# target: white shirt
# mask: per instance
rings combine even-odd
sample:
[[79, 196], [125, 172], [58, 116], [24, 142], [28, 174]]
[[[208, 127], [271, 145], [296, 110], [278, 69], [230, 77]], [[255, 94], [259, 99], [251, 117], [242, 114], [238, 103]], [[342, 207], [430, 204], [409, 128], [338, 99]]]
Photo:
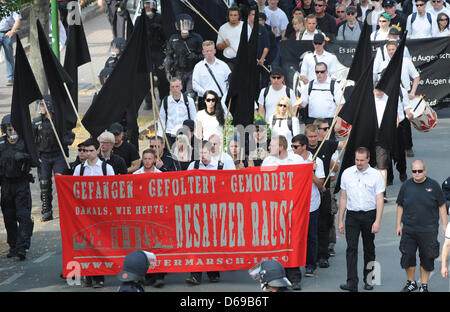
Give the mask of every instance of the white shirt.
[[368, 211], [376, 209], [376, 195], [383, 193], [385, 189], [383, 179], [379, 171], [369, 166], [366, 170], [362, 172], [357, 169], [356, 165], [355, 165], [344, 170], [341, 179], [341, 189], [346, 190], [347, 200], [347, 210], [354, 211]]
[[[192, 84], [193, 90], [197, 92], [201, 98], [207, 90], [214, 90], [221, 98], [227, 91], [227, 85], [226, 81], [231, 71], [228, 65], [224, 62], [216, 58], [213, 64], [210, 64], [203, 60], [197, 63], [194, 68], [192, 76]], [[216, 80], [220, 87], [220, 90], [205, 65], [206, 63], [213, 73]]]
[[301, 40], [313, 40], [315, 34], [318, 34], [319, 32], [316, 28], [312, 34], [309, 34], [307, 30], [304, 31], [302, 36]]
[[[412, 62], [410, 58], [403, 57], [402, 66], [401, 79], [403, 87], [408, 91], [411, 89], [411, 81], [420, 76], [417, 70]], [[388, 54], [386, 58], [386, 59], [379, 64], [378, 63], [378, 68], [374, 68], [374, 81], [380, 78], [381, 78], [381, 72], [388, 66], [390, 59]]]
[[316, 78], [313, 82], [312, 89], [310, 95], [308, 95], [309, 83], [303, 86], [300, 101], [308, 105], [308, 116], [312, 118], [333, 118], [335, 114], [340, 99], [342, 104], [346, 103], [344, 97], [341, 98], [342, 91], [339, 83], [336, 82], [334, 88], [334, 97], [330, 90], [331, 79], [327, 77], [327, 80], [323, 83], [318, 82]]
[[[402, 98], [400, 95], [399, 97], [397, 109], [397, 116], [400, 123], [405, 117], [405, 112], [407, 108], [411, 108], [410, 102], [409, 99], [408, 94], [404, 88], [399, 88], [402, 93]], [[389, 96], [385, 94], [380, 98], [376, 98], [378, 97], [374, 96], [377, 116], [378, 127], [380, 127], [382, 122], [383, 117]]]
[[[369, 24], [372, 25], [372, 30], [373, 32], [376, 31], [378, 23], [378, 19], [381, 14], [385, 12], [383, 8], [382, 7], [379, 11], [375, 11], [375, 9], [369, 12], [367, 16], [368, 22], [372, 22]], [[363, 19], [362, 19], [363, 21], [365, 20]]]
[[305, 160], [300, 156], [296, 154], [292, 153], [288, 153], [288, 155], [286, 158], [282, 159], [279, 158], [271, 155], [267, 156], [263, 161], [261, 165], [262, 167], [267, 166], [289, 165], [296, 164], [301, 164], [305, 163]]
[[411, 23], [412, 16], [414, 13], [409, 15], [407, 19], [406, 30], [408, 31], [407, 36], [408, 39], [413, 39], [428, 38], [432, 37], [435, 21], [434, 22], [431, 13], [432, 23], [430, 24], [427, 16], [427, 12], [422, 16], [418, 13], [416, 13], [416, 17], [413, 23]]
[[[89, 165], [87, 160], [83, 163], [76, 166], [74, 171], [73, 176], [80, 176], [81, 165], [85, 167], [84, 171], [83, 176], [103, 176], [102, 164], [102, 160], [98, 159], [95, 165], [91, 166]], [[106, 165], [106, 171], [107, 175], [115, 175], [114, 170], [111, 165], [107, 164]]]
[[207, 113], [205, 108], [204, 110], [201, 110], [197, 113], [195, 121], [196, 121], [196, 126], [199, 130], [198, 126], [199, 122], [201, 124], [202, 132], [202, 137], [199, 137], [199, 139], [208, 140], [210, 136], [214, 134], [221, 135], [222, 135], [223, 129], [223, 128], [219, 123], [215, 115], [212, 116]]
[[450, 222], [449, 222], [446, 228], [445, 234], [445, 238], [450, 239]]
[[450, 17], [450, 10], [444, 6], [439, 11], [435, 11], [434, 7], [431, 5], [431, 1], [428, 1], [426, 10], [431, 14], [432, 14], [434, 21], [440, 13], [446, 13], [448, 17], [449, 15]]
[[[238, 49], [239, 45], [240, 39], [243, 23], [241, 20], [238, 25], [234, 27], [230, 26], [228, 22], [222, 25], [219, 29], [220, 34], [217, 39], [216, 46], [219, 44], [224, 43], [222, 37], [229, 40], [231, 45], [223, 50], [223, 56], [229, 59], [232, 59], [236, 57], [236, 53]], [[251, 34], [252, 29], [248, 25], [248, 40]]]
[[[145, 170], [143, 165], [141, 168], [134, 172], [132, 173], [135, 174], [140, 174], [147, 173], [143, 170]], [[161, 171], [154, 166], [153, 169], [154, 171], [151, 173], [160, 173]]]
[[[164, 100], [161, 101], [160, 116], [161, 121], [164, 126], [165, 132], [176, 136], [177, 130], [183, 127], [183, 122], [189, 118], [183, 95], [178, 102], [173, 99], [172, 95], [169, 95], [167, 99], [167, 108], [168, 112], [165, 111], [163, 103]], [[190, 119], [195, 120], [196, 116], [196, 109], [195, 104], [192, 98], [188, 97], [190, 115]], [[158, 122], [158, 130], [157, 134], [160, 136], [163, 136], [163, 132], [162, 128]], [[166, 122], [166, 114], [167, 116], [167, 125]]]
[[450, 36], [450, 29], [448, 28], [445, 29], [441, 32], [438, 30], [433, 33], [433, 37], [445, 37]]
[[[286, 90], [286, 86], [283, 85], [280, 90], [275, 90], [271, 85], [269, 91], [267, 94], [265, 101], [265, 119], [270, 119], [268, 118], [276, 113], [276, 106], [279, 100], [283, 97], [287, 97]], [[263, 88], [260, 92], [257, 103], [255, 103], [255, 109], [258, 109], [258, 104], [264, 107], [264, 93], [266, 88]], [[291, 102], [291, 106], [295, 108], [296, 102], [296, 98], [294, 93], [292, 89], [290, 89], [290, 95], [289, 97]]]
[[281, 32], [286, 30], [287, 26], [289, 22], [288, 18], [285, 13], [282, 9], [278, 8], [275, 10], [271, 10], [267, 5], [264, 9], [264, 13], [265, 13], [267, 17], [266, 24], [272, 27], [272, 30], [275, 26], [277, 28], [277, 32], [274, 36], [279, 37], [282, 35]]
[[[297, 117], [291, 117], [292, 123], [292, 133], [288, 126], [288, 122], [287, 118], [283, 119], [276, 117], [273, 115], [270, 117], [268, 122], [271, 129], [272, 136], [283, 135], [290, 144], [291, 141], [293, 136], [300, 134], [300, 123]], [[288, 152], [292, 150], [289, 143]], [[278, 118], [275, 121], [274, 123], [274, 118]]]
[[315, 69], [316, 63], [315, 56], [318, 62], [323, 62], [327, 65], [328, 71], [328, 77], [333, 78], [337, 78], [337, 68], [338, 62], [337, 57], [333, 54], [326, 51], [323, 51], [322, 55], [318, 55], [315, 51], [305, 55], [301, 68], [300, 72], [301, 76], [305, 76], [310, 82], [312, 79], [316, 79]]
[[[315, 211], [319, 208], [321, 201], [320, 192], [318, 188], [313, 181], [312, 186], [311, 195], [310, 212], [314, 212]], [[323, 161], [318, 157], [316, 157], [315, 161], [317, 166], [315, 171], [314, 174], [317, 178], [321, 179], [325, 179], [325, 174], [324, 170]], [[301, 157], [304, 161], [305, 165], [307, 163], [312, 163], [313, 157], [312, 153], [308, 151], [309, 155], [306, 160]]]
[[[224, 164], [223, 169], [226, 170], [235, 170], [236, 168], [236, 167], [232, 158], [229, 154], [222, 152], [221, 159], [222, 163]], [[211, 158], [214, 162], [218, 163], [219, 159], [219, 157], [217, 156], [212, 156]]]
[[382, 94], [384, 95], [380, 98], [374, 95], [376, 111], [377, 117], [378, 127], [380, 127], [382, 122], [383, 117], [387, 102], [388, 98], [389, 97], [385, 94]]
[[[204, 165], [202, 161], [200, 160], [198, 169], [209, 170], [217, 170], [218, 166], [218, 162], [217, 159], [211, 158], [211, 160], [209, 164], [208, 165]], [[188, 170], [193, 170], [195, 166], [195, 161], [194, 161], [192, 162], [191, 162], [187, 169]], [[223, 169], [235, 169], [235, 166], [233, 161], [233, 168], [225, 168], [225, 163]]]
[[[382, 71], [378, 70], [381, 68], [381, 70], [385, 68], [381, 66], [388, 66], [386, 65], [382, 65], [383, 62], [387, 61], [387, 65], [390, 59], [390, 58], [388, 54], [386, 44], [381, 47], [377, 48], [373, 67], [374, 71], [374, 75], [376, 75]], [[404, 58], [408, 58], [411, 59], [411, 56], [409, 50], [407, 46], [405, 46], [404, 51]], [[374, 76], [374, 81], [376, 80], [377, 76]]]
[[375, 31], [371, 33], [370, 38], [371, 41], [383, 41], [388, 39], [389, 29], [387, 31], [383, 31], [380, 27], [380, 29]]

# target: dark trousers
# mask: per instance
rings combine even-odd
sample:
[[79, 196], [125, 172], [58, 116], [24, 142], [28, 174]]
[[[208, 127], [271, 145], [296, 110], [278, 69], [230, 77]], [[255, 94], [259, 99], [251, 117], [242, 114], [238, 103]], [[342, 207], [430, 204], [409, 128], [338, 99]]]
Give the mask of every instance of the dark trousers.
[[54, 153], [40, 153], [40, 157], [41, 161], [40, 165], [38, 168], [38, 172], [39, 180], [51, 180], [53, 173], [58, 173], [62, 174], [67, 166], [64, 157], [61, 152], [56, 152]]
[[329, 234], [332, 223], [331, 202], [331, 194], [329, 189], [322, 193], [321, 199], [321, 203], [319, 207], [318, 226], [318, 259], [328, 259], [329, 257], [328, 253], [329, 241]]
[[404, 144], [405, 150], [409, 150], [412, 149], [413, 146], [411, 129], [411, 125], [410, 121], [406, 118], [399, 124], [401, 125], [403, 130], [403, 134]]
[[307, 247], [306, 264], [305, 268], [315, 270], [317, 266], [318, 244], [318, 224], [319, 210], [313, 211], [315, 212], [310, 212], [309, 221], [307, 240]]
[[[220, 272], [218, 271], [208, 271], [210, 272], [206, 272], [208, 277], [209, 278], [211, 279], [216, 277], [219, 278], [220, 276]], [[202, 279], [202, 273], [204, 272], [191, 272], [191, 276], [192, 276], [199, 281], [203, 280]]]
[[30, 248], [31, 238], [33, 231], [34, 224], [31, 215], [32, 202], [29, 182], [26, 180], [15, 182], [2, 181], [1, 186], [1, 208], [7, 235], [7, 242], [11, 250], [15, 250], [22, 252]]
[[[392, 159], [397, 170], [400, 174], [406, 173], [407, 165], [406, 161], [405, 144], [404, 138], [406, 129], [409, 125], [409, 121], [405, 118], [399, 125], [397, 129], [397, 138], [396, 147], [397, 151], [395, 153], [391, 153], [391, 160], [389, 161], [387, 181], [392, 181], [394, 177], [393, 170]], [[406, 119], [407, 123], [404, 123]]]
[[375, 260], [375, 248], [374, 241], [375, 235], [371, 231], [372, 226], [376, 218], [376, 209], [368, 212], [355, 212], [347, 210], [345, 225], [345, 233], [347, 244], [346, 254], [347, 268], [347, 284], [352, 287], [357, 287], [359, 279], [358, 280], [357, 267], [359, 237], [361, 234], [363, 245], [364, 259], [363, 280], [365, 283], [367, 277], [372, 270], [367, 269], [369, 263]]

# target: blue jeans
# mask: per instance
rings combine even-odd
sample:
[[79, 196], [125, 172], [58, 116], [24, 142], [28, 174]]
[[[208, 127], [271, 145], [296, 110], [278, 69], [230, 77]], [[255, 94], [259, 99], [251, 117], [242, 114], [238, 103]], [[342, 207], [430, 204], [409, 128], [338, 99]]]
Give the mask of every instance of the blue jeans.
[[315, 270], [317, 266], [318, 248], [318, 226], [319, 208], [315, 212], [310, 212], [308, 232], [307, 241], [307, 249], [306, 264], [305, 268]]
[[6, 68], [6, 72], [7, 80], [13, 80], [14, 78], [14, 59], [13, 48], [14, 36], [10, 38], [4, 33], [0, 33], [0, 50], [2, 46], [3, 47], [5, 54]]

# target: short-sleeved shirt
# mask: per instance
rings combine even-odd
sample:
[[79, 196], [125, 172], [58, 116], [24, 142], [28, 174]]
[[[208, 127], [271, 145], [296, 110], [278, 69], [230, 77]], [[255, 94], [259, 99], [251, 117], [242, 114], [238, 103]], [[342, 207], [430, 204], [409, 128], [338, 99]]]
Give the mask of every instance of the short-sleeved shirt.
[[136, 160], [140, 159], [140, 157], [138, 151], [134, 145], [128, 142], [124, 141], [123, 141], [121, 145], [118, 147], [113, 147], [113, 152], [123, 158], [128, 169], [130, 167], [132, 162]]
[[445, 197], [439, 184], [434, 180], [427, 177], [423, 183], [417, 183], [411, 178], [404, 182], [399, 192], [397, 199], [397, 204], [403, 207], [402, 221], [404, 230], [414, 232], [437, 232], [439, 228], [439, 207], [445, 203]]
[[450, 225], [449, 227], [450, 221], [446, 228], [445, 235], [446, 238], [449, 239], [450, 239]]

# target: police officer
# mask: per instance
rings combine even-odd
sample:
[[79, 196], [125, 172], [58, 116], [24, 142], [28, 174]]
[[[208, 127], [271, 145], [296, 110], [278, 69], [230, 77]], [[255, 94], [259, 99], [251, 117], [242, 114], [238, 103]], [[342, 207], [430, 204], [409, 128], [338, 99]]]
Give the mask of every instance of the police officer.
[[164, 66], [168, 80], [175, 76], [180, 78], [184, 87], [183, 92], [187, 92], [191, 97], [195, 98], [192, 86], [192, 74], [194, 66], [203, 59], [202, 50], [202, 44], [203, 40], [201, 36], [193, 31], [194, 23], [192, 17], [187, 14], [181, 14], [177, 17], [176, 24], [176, 29], [181, 32], [171, 36], [168, 42], [166, 50], [166, 57], [164, 61]]
[[125, 49], [127, 43], [125, 39], [123, 38], [116, 38], [111, 41], [110, 48], [111, 55], [107, 60], [105, 64], [105, 68], [114, 68]]
[[281, 263], [276, 260], [268, 260], [260, 262], [258, 265], [249, 270], [250, 277], [259, 281], [262, 289], [272, 292], [286, 292], [293, 291], [287, 287], [291, 287], [291, 282], [286, 278], [285, 270]]
[[[49, 221], [53, 219], [52, 212], [52, 171], [59, 174], [63, 174], [66, 167], [65, 159], [61, 151], [49, 119], [50, 117], [54, 123], [55, 119], [53, 115], [54, 111], [52, 106], [51, 97], [45, 94], [44, 99], [48, 109], [47, 111], [43, 102], [39, 104], [40, 115], [32, 120], [33, 128], [35, 140], [41, 162], [38, 168], [38, 173], [40, 184], [42, 207], [42, 216], [41, 220], [44, 222]], [[67, 144], [68, 145], [72, 144], [74, 137], [72, 132], [68, 132], [68, 135], [63, 140], [67, 142], [62, 142], [65, 147], [65, 153], [68, 154]]]
[[[169, 83], [162, 65], [165, 57], [164, 50], [167, 40], [162, 25], [162, 20], [161, 16], [157, 11], [157, 4], [155, 0], [146, 0], [144, 3], [145, 11], [148, 18], [147, 27], [147, 34], [150, 47], [150, 53], [153, 76], [155, 80], [155, 85], [158, 89], [158, 94], [161, 99], [169, 94]], [[152, 97], [150, 93], [146, 96], [144, 109], [152, 109]]]
[[103, 1], [107, 4], [107, 13], [108, 19], [112, 28], [114, 38], [119, 37], [125, 37], [125, 33], [126, 19], [128, 14], [129, 14], [126, 8], [127, 6], [127, 0], [101, 0], [97, 0], [98, 6], [103, 7]]
[[15, 257], [22, 261], [26, 259], [26, 253], [30, 247], [31, 238], [34, 224], [31, 215], [31, 201], [30, 182], [35, 182], [30, 172], [32, 162], [29, 154], [26, 153], [24, 141], [18, 136], [11, 124], [11, 115], [9, 114], [3, 117], [1, 124], [1, 130], [4, 135], [0, 139], [0, 166], [1, 188], [1, 208], [7, 233], [7, 242], [10, 248], [7, 256], [8, 258]]

